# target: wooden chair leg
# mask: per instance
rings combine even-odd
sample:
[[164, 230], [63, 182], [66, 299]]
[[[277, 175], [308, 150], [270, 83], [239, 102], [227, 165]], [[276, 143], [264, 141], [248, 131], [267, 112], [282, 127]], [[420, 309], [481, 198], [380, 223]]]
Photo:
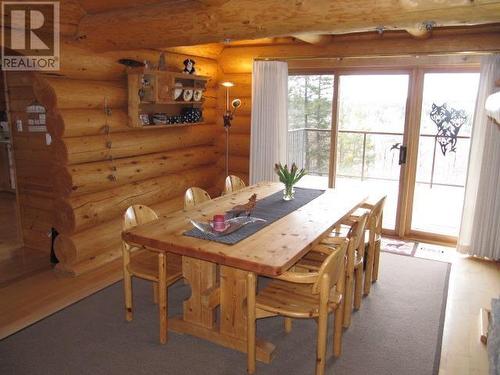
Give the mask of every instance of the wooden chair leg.
[[286, 317], [284, 319], [284, 325], [285, 331], [286, 333], [290, 333], [292, 330], [292, 318]]
[[[372, 281], [374, 263], [375, 241], [370, 238], [370, 242], [369, 244], [368, 251], [364, 254], [367, 258], [367, 262], [366, 267], [364, 281], [364, 295], [368, 295], [370, 292]], [[370, 237], [373, 236], [370, 233]]]
[[348, 257], [345, 278], [344, 302], [343, 325], [346, 329], [351, 325], [352, 306], [353, 302], [354, 278], [354, 253], [349, 256]]
[[344, 305], [343, 302], [337, 308], [334, 312], [334, 325], [333, 348], [333, 355], [337, 358], [341, 356], [342, 350], [342, 345], [343, 323], [343, 309]]
[[154, 282], [153, 283], [153, 300], [154, 304], [158, 304], [158, 283]]
[[126, 314], [125, 316], [127, 321], [131, 321], [133, 317], [132, 293], [132, 276], [128, 269], [128, 265], [130, 260], [128, 252], [124, 250], [123, 255], [123, 276], [124, 288], [125, 310]]
[[159, 304], [158, 302], [160, 325], [160, 343], [162, 344], [166, 343], [167, 339], [168, 326], [167, 305], [167, 295], [166, 274], [167, 272], [166, 255], [165, 253], [158, 253], [158, 262], [159, 278], [158, 282]]
[[379, 268], [379, 264], [381, 245], [381, 241], [379, 240], [375, 242], [374, 262], [372, 278], [372, 282], [376, 282], [378, 278]]
[[256, 308], [255, 303], [256, 295], [255, 297], [256, 289], [256, 277], [254, 273], [250, 272], [247, 275], [247, 370], [249, 374], [255, 373], [256, 363]]
[[355, 279], [354, 298], [354, 309], [359, 310], [361, 306], [362, 297], [363, 293], [363, 267], [362, 265], [358, 267], [357, 266], [354, 272], [355, 274]]
[[316, 366], [316, 375], [324, 375], [325, 371], [326, 355], [327, 335], [328, 317], [328, 303], [329, 285], [328, 276], [322, 282], [320, 293], [320, 301], [318, 323], [317, 351]]

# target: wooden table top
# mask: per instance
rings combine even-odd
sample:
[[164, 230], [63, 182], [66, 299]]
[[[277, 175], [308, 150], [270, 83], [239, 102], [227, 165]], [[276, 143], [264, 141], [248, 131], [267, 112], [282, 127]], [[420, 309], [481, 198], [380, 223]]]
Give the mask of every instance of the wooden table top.
[[359, 191], [342, 192], [331, 189], [297, 210], [267, 226], [249, 237], [235, 244], [231, 245], [185, 236], [184, 232], [192, 228], [189, 219], [208, 221], [214, 214], [223, 213], [238, 204], [246, 203], [252, 194], [256, 192], [258, 200], [284, 189], [282, 184], [266, 182], [250, 186], [242, 190], [203, 203], [190, 210], [183, 210], [162, 217], [156, 221], [136, 227], [123, 233], [122, 237], [128, 242], [156, 251], [166, 251], [258, 273], [262, 275], [275, 276], [287, 270], [312, 248], [325, 235], [338, 223], [366, 200], [367, 195]]

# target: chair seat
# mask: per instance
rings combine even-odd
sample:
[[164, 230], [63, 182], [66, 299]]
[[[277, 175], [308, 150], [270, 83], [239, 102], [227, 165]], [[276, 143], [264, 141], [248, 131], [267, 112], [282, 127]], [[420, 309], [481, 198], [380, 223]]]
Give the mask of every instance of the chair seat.
[[[347, 235], [351, 227], [345, 224], [342, 224], [339, 231], [334, 231], [330, 232], [329, 236], [332, 237], [347, 237]], [[367, 246], [369, 243], [369, 231], [365, 231], [365, 245]], [[375, 237], [375, 241], [380, 241], [381, 237], [380, 234], [376, 234]]]
[[[319, 294], [315, 295], [311, 294], [311, 284], [298, 284], [280, 280], [273, 280], [262, 290], [256, 295], [256, 307], [270, 312], [294, 318], [307, 318], [319, 316]], [[333, 310], [338, 306], [343, 296], [332, 287], [330, 298], [329, 311]]]
[[[154, 252], [145, 249], [141, 249], [131, 254], [130, 264], [127, 266], [130, 273], [138, 277], [152, 281], [158, 281], [159, 277], [158, 264], [158, 254]], [[182, 277], [182, 264], [181, 257], [175, 254], [167, 253], [167, 276], [166, 281], [168, 286]]]
[[351, 217], [359, 217], [365, 214], [366, 213], [370, 214], [370, 210], [365, 208], [359, 207], [351, 214]]
[[[313, 271], [318, 271], [320, 268], [322, 263], [326, 259], [327, 255], [321, 252], [316, 251], [313, 249], [306, 254], [296, 265], [298, 267], [307, 269]], [[363, 262], [363, 257], [355, 250], [355, 254], [354, 267], [362, 266]]]

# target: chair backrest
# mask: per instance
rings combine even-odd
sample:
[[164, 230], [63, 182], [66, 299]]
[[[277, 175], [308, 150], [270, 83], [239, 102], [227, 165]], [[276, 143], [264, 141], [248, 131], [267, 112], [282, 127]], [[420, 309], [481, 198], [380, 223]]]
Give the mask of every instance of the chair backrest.
[[364, 236], [367, 223], [370, 214], [367, 211], [357, 218], [356, 222], [352, 225], [347, 236], [350, 241], [349, 244], [349, 249], [356, 249], [360, 250], [364, 249], [364, 241], [365, 237]]
[[246, 186], [243, 180], [240, 178], [234, 175], [230, 175], [226, 177], [225, 182], [225, 188], [224, 193], [229, 193], [240, 190]]
[[124, 215], [123, 222], [122, 226], [123, 230], [127, 230], [138, 225], [144, 224], [154, 220], [158, 219], [158, 215], [150, 207], [143, 205], [134, 205], [129, 207], [126, 211]]
[[368, 220], [368, 225], [369, 229], [374, 231], [377, 234], [381, 234], [382, 230], [383, 211], [385, 203], [386, 197], [385, 195], [384, 197], [379, 200], [373, 207], [370, 212]]
[[196, 187], [192, 187], [188, 189], [187, 189], [185, 193], [184, 200], [184, 208], [186, 209], [194, 207], [198, 204], [199, 204], [206, 201], [211, 200], [211, 198], [209, 194], [204, 190], [200, 188]]
[[[125, 213], [123, 218], [122, 227], [124, 231], [132, 228], [138, 225], [145, 224], [154, 220], [158, 219], [158, 215], [150, 207], [143, 205], [133, 205], [128, 208]], [[123, 242], [125, 250], [127, 250], [131, 247], [125, 242]]]
[[[323, 262], [318, 272], [318, 278], [315, 282], [312, 287], [312, 294], [318, 294], [320, 290], [320, 285], [322, 278], [325, 273], [329, 275], [330, 283], [330, 288], [336, 285], [340, 281], [343, 271], [345, 260], [345, 256], [347, 247], [349, 240], [345, 239], [341, 244], [335, 246], [334, 250], [332, 252]], [[316, 245], [319, 246], [325, 246], [323, 245]]]

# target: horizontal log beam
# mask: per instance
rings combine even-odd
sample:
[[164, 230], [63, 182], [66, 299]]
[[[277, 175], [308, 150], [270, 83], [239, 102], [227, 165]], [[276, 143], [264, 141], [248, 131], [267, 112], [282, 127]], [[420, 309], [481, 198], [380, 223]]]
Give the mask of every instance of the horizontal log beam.
[[[382, 26], [386, 29], [405, 29], [426, 20], [433, 20], [437, 26], [469, 25], [498, 22], [499, 2], [469, 2], [455, 6], [441, 2], [431, 9], [410, 9], [393, 0], [362, 0], [356, 2], [356, 6], [349, 0], [339, 0], [335, 1], [323, 0], [310, 1], [266, 0], [266, 14], [273, 14], [270, 18], [262, 15], [262, 3], [251, 0], [239, 0], [236, 4], [233, 0], [222, 5], [201, 7], [195, 3], [183, 3], [183, 7], [175, 3], [166, 2], [132, 9], [120, 9], [103, 13], [83, 16], [79, 26], [78, 39], [81, 44], [100, 51], [132, 49], [139, 45], [151, 48], [182, 46], [234, 40], [313, 33], [324, 34], [370, 31]], [[164, 21], [167, 19], [175, 19], [175, 23]]]
[[331, 36], [330, 35], [310, 34], [297, 34], [299, 35], [294, 35], [295, 38], [307, 43], [311, 44], [320, 45], [324, 45], [328, 44], [331, 40]]
[[[229, 140], [229, 154], [232, 156], [238, 156], [249, 157], [250, 151], [250, 138], [249, 134], [231, 134]], [[217, 139], [216, 144], [220, 150], [225, 150], [225, 136], [221, 136]]]
[[[112, 110], [110, 115], [106, 115], [103, 110], [95, 109], [63, 109], [55, 111], [51, 111], [47, 113], [47, 128], [51, 135], [56, 138], [102, 135], [106, 133], [106, 124], [109, 133], [127, 132], [134, 131], [145, 131], [141, 128], [132, 128], [128, 126], [128, 117], [126, 109], [117, 108]], [[205, 123], [215, 123], [217, 116], [215, 108], [210, 108], [204, 107], [203, 112], [203, 118]]]
[[194, 146], [212, 144], [217, 136], [217, 132], [214, 125], [193, 125], [193, 126], [164, 129], [155, 129], [112, 134], [108, 136], [104, 135], [65, 138], [53, 140], [53, 148], [56, 162], [63, 164], [75, 164], [114, 159], [160, 152]]
[[[160, 51], [143, 49], [137, 49], [126, 51], [114, 51], [99, 53], [94, 53], [85, 48], [77, 45], [71, 41], [67, 41], [61, 44], [61, 57], [60, 70], [51, 74], [73, 79], [102, 80], [102, 81], [123, 80], [126, 78], [127, 68], [118, 62], [121, 59], [130, 59], [140, 61], [147, 60], [155, 64], [158, 62]], [[183, 62], [186, 58], [194, 58], [188, 53], [177, 51], [177, 52], [165, 52], [166, 69], [170, 71], [177, 71], [181, 72], [184, 67]], [[211, 58], [195, 57], [197, 74], [207, 76], [213, 78], [217, 77], [217, 62]], [[209, 88], [214, 85], [216, 79], [212, 79], [206, 84]]]
[[118, 159], [112, 163], [108, 161], [79, 164], [72, 166], [61, 167], [54, 177], [54, 189], [58, 196], [73, 196], [107, 190], [130, 183], [181, 171], [204, 165], [214, 164], [221, 155], [216, 146], [198, 146], [166, 152], [143, 155], [127, 158]]
[[[241, 156], [230, 155], [229, 160], [229, 171], [237, 172], [239, 173], [248, 174], [249, 172], [249, 157]], [[225, 157], [222, 157], [218, 160], [217, 165], [221, 170], [225, 170]]]
[[35, 96], [40, 103], [48, 110], [84, 108], [89, 109], [99, 109], [104, 110], [105, 106], [109, 108], [123, 108], [127, 106], [128, 100], [128, 95], [125, 81], [100, 81], [76, 80], [61, 78], [38, 77], [34, 82], [33, 88]]
[[200, 167], [182, 172], [132, 183], [100, 192], [62, 199], [56, 199], [54, 203], [55, 211], [55, 227], [59, 233], [70, 235], [120, 216], [131, 204], [143, 204], [147, 205], [169, 199], [181, 194], [190, 186], [211, 186], [216, 178], [216, 167]]
[[377, 33], [368, 33], [355, 35], [333, 36], [331, 43], [325, 46], [308, 45], [308, 44], [288, 46], [280, 45], [270, 46], [234, 47], [224, 49], [219, 58], [221, 68], [225, 75], [243, 78], [245, 73], [252, 73], [253, 60], [269, 58], [289, 60], [290, 65], [295, 64], [306, 63], [308, 59], [340, 59], [329, 61], [330, 66], [347, 66], [352, 63], [343, 63], [342, 59], [350, 57], [423, 55], [432, 54], [449, 54], [467, 52], [477, 52], [500, 51], [500, 25], [496, 25], [467, 28], [433, 29], [432, 37], [425, 39], [417, 39], [409, 35], [406, 31], [386, 32], [381, 35]]
[[[55, 268], [73, 276], [77, 276], [100, 267], [121, 257], [122, 253], [121, 237], [122, 225], [122, 219], [120, 217], [71, 236], [60, 235], [56, 240], [55, 245], [55, 252], [59, 262]], [[183, 194], [171, 199], [149, 205], [159, 216], [167, 215], [175, 211], [182, 209], [184, 200]], [[217, 190], [213, 187], [202, 186], [208, 191], [211, 196], [215, 196]]]

